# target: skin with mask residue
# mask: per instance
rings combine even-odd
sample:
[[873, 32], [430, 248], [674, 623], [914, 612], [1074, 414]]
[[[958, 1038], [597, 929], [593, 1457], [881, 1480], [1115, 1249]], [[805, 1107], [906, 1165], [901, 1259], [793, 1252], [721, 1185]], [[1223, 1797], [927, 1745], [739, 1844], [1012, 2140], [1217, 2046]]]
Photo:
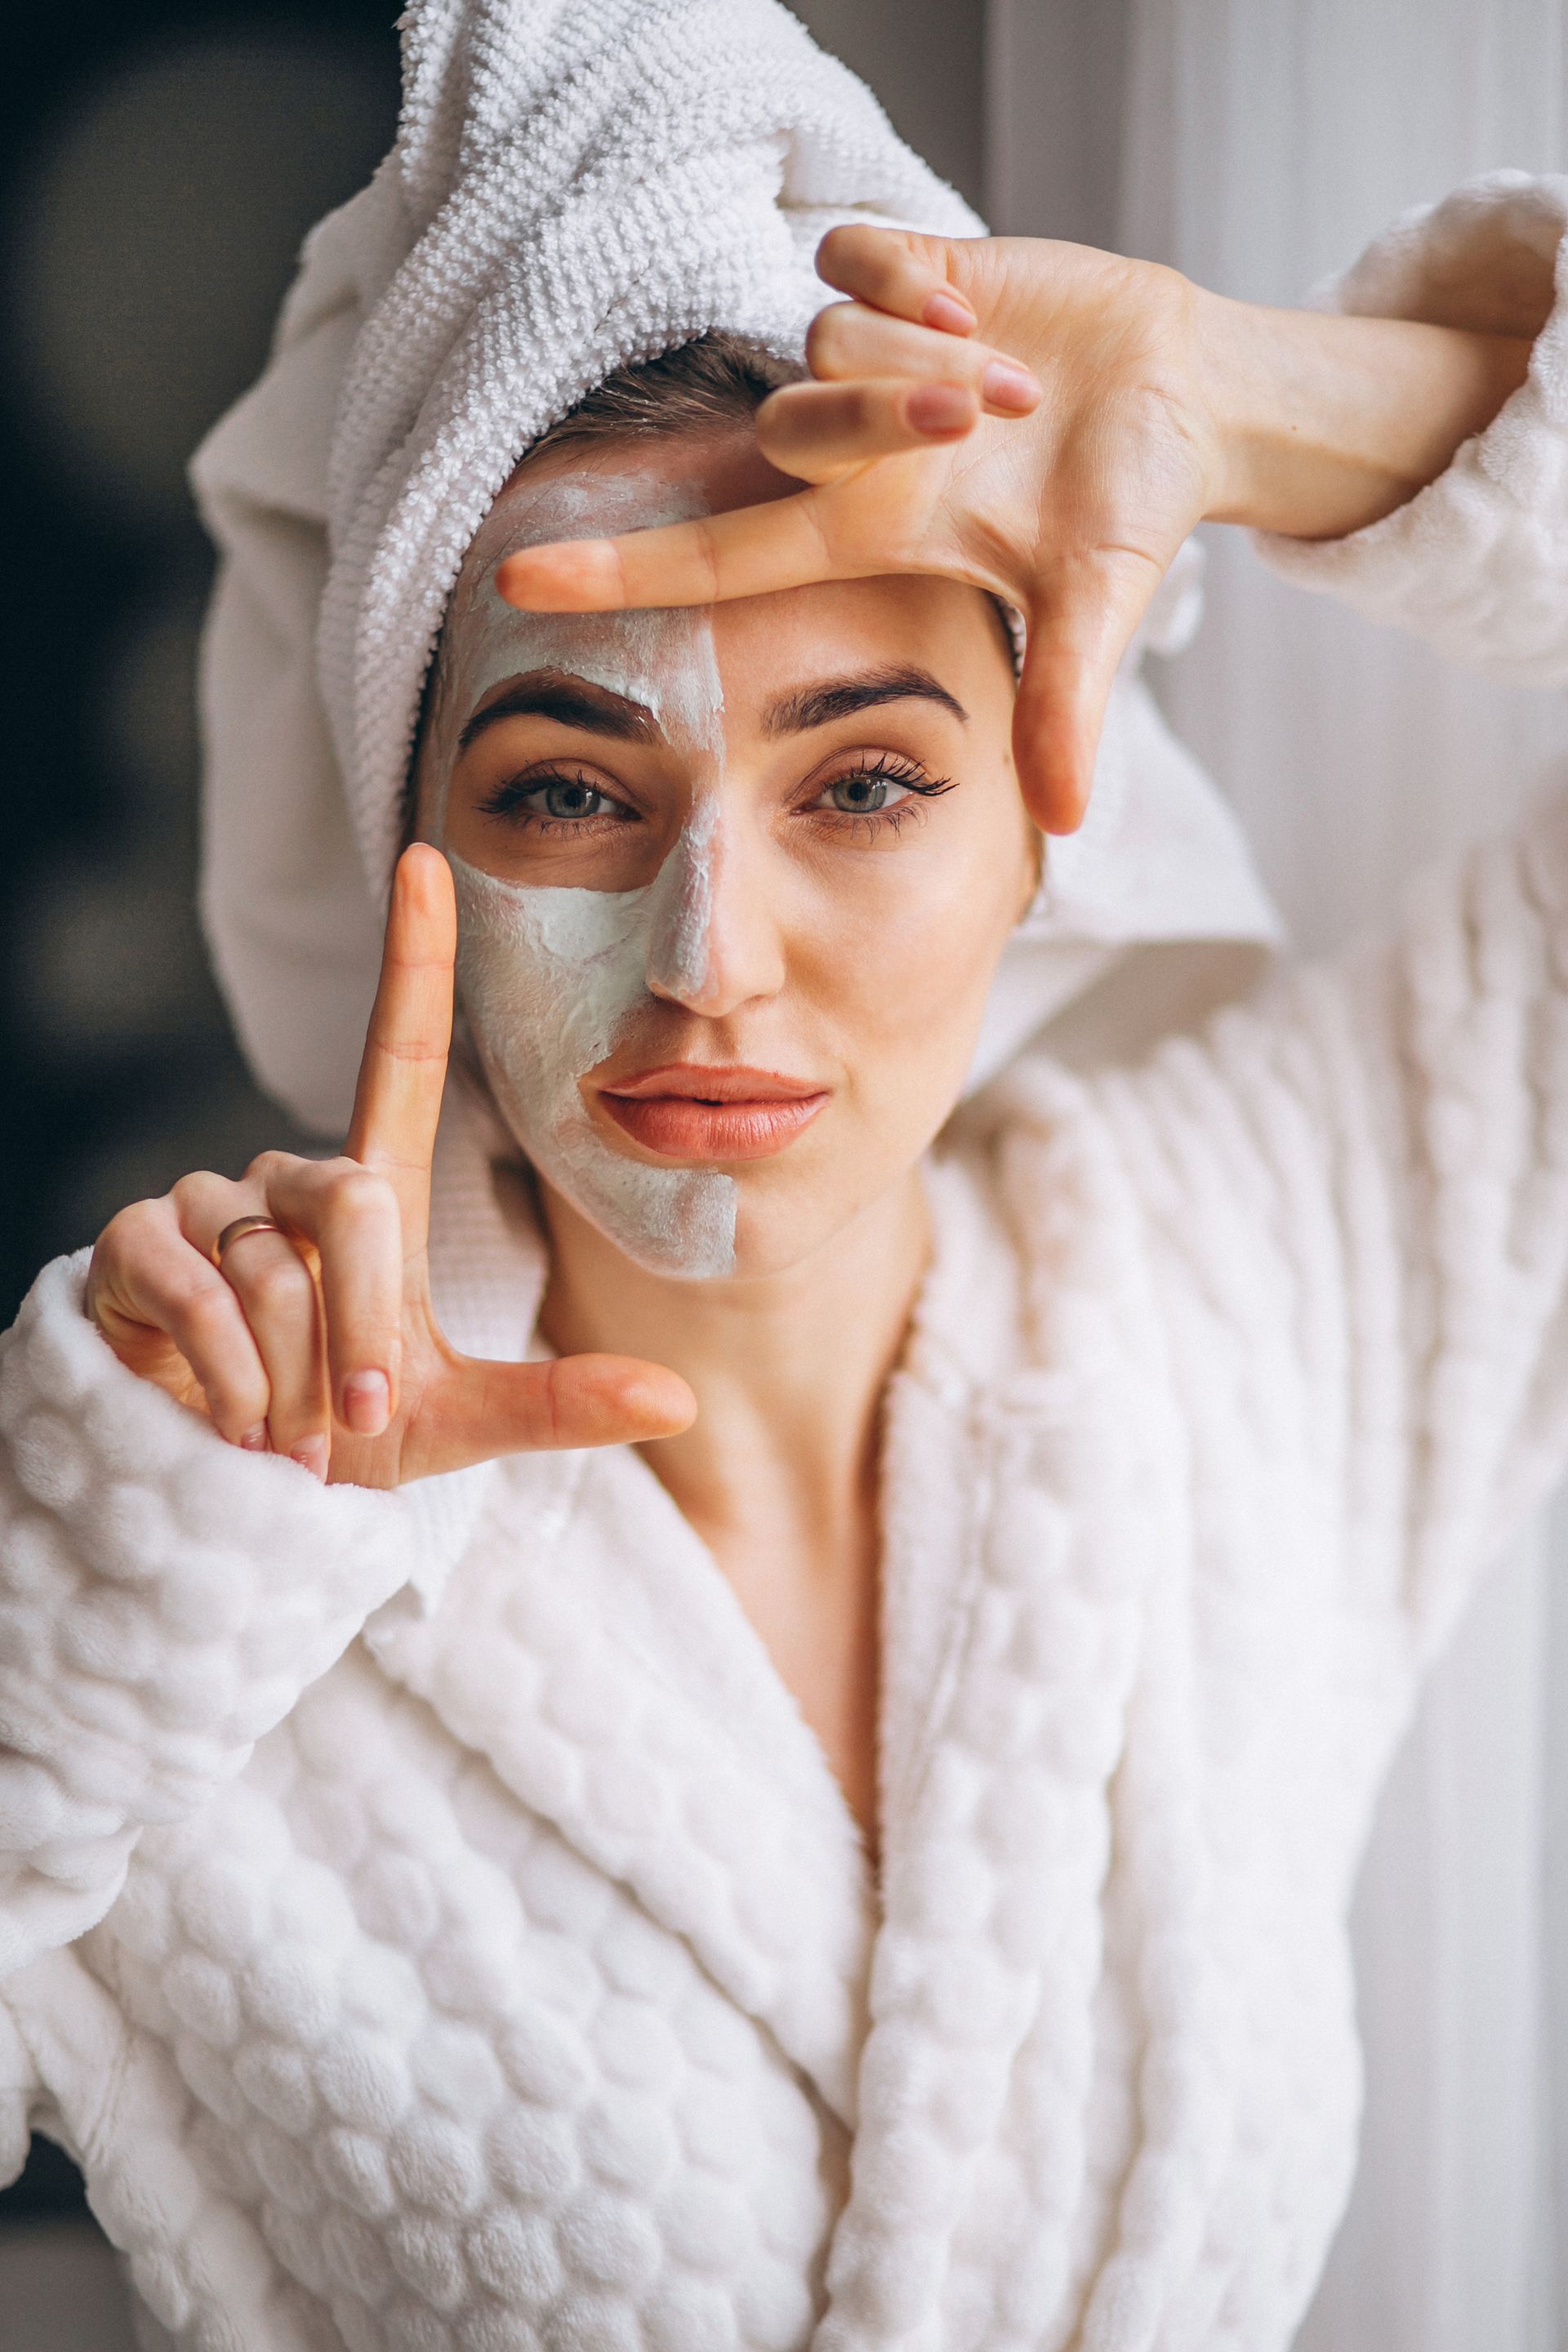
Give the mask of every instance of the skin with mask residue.
[[[423, 828], [452, 863], [459, 917], [458, 985], [497, 1104], [540, 1174], [638, 1263], [663, 1273], [712, 1278], [734, 1270], [736, 1205], [734, 1180], [718, 1171], [648, 1165], [629, 1157], [596, 1127], [579, 1093], [580, 1080], [608, 1055], [646, 992], [699, 995], [706, 983], [723, 760], [722, 698], [706, 614], [648, 612], [617, 623], [520, 615], [496, 593], [494, 572], [517, 550], [577, 523], [596, 530], [612, 514], [630, 527], [657, 524], [702, 509], [692, 487], [626, 472], [592, 481], [529, 478], [528, 470], [501, 495], [470, 549], [455, 591], [437, 662], [418, 771]], [[691, 766], [691, 808], [654, 880], [625, 891], [541, 887], [505, 879], [458, 854], [448, 839], [449, 782], [477, 714], [491, 714], [510, 683], [543, 673], [593, 685], [641, 710]]]

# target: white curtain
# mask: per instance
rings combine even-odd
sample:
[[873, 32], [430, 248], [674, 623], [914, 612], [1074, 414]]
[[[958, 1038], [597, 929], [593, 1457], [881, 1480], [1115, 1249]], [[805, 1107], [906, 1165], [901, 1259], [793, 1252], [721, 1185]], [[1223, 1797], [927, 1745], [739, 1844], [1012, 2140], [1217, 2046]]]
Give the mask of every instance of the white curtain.
[[[1568, 2334], [1568, 1513], [1560, 1511], [1489, 1583], [1435, 1682], [1390, 1784], [1358, 1892], [1355, 1933], [1369, 2089], [1360, 2175], [1300, 2352], [1562, 2352]], [[1348, 258], [1392, 215], [1484, 168], [1568, 169], [1566, 0], [991, 0], [987, 56], [989, 208], [997, 227], [1102, 242], [1172, 262], [1201, 282], [1239, 298], [1289, 303]], [[1419, 860], [1508, 819], [1568, 755], [1568, 698], [1504, 689], [1455, 672], [1417, 648], [1265, 574], [1237, 534], [1212, 531], [1208, 617], [1198, 641], [1157, 683], [1173, 719], [1232, 796], [1300, 945], [1319, 950], [1385, 917]]]

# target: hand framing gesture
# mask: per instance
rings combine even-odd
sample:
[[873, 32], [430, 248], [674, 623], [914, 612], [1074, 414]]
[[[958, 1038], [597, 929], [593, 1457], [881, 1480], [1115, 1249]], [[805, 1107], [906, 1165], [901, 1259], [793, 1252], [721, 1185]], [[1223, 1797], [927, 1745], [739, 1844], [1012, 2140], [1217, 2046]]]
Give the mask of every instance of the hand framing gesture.
[[1377, 520], [1433, 478], [1525, 377], [1528, 340], [1428, 323], [1265, 309], [1209, 294], [1172, 269], [1078, 246], [1028, 238], [952, 240], [858, 225], [831, 231], [816, 257], [822, 278], [850, 299], [818, 314], [807, 343], [813, 380], [779, 390], [757, 412], [763, 454], [807, 488], [759, 506], [620, 537], [531, 547], [497, 572], [501, 593], [524, 609], [576, 610], [700, 604], [874, 574], [927, 572], [1000, 595], [1026, 616], [1029, 641], [1014, 717], [1014, 760], [1029, 814], [1045, 831], [1068, 832], [1082, 819], [1110, 684], [1144, 610], [1183, 539], [1205, 517], [1306, 537], [1335, 537]]
[[[643, 1441], [686, 1426], [695, 1408], [685, 1382], [657, 1365], [602, 1355], [522, 1365], [463, 1358], [442, 1337], [429, 1299], [427, 1250], [431, 1165], [451, 1034], [456, 920], [450, 871], [436, 850], [420, 845], [406, 851], [395, 876], [379, 988], [370, 1024], [346, 1154], [321, 1162], [278, 1151], [261, 1154], [237, 1183], [208, 1172], [184, 1176], [164, 1198], [135, 1203], [113, 1218], [94, 1248], [87, 1307], [122, 1362], [209, 1417], [221, 1435], [245, 1448], [286, 1453], [320, 1476], [382, 1488], [518, 1450]], [[237, 1221], [257, 1219], [221, 1247]]]
[[852, 299], [820, 312], [807, 342], [814, 381], [780, 389], [758, 411], [758, 442], [773, 465], [812, 486], [796, 497], [639, 533], [525, 550], [500, 568], [497, 585], [518, 606], [562, 610], [719, 601], [834, 580], [903, 572], [935, 572], [995, 593], [1026, 614], [1029, 639], [1015, 726], [1015, 759], [1030, 813], [1047, 830], [1071, 830], [1083, 813], [1104, 700], [1118, 661], [1178, 545], [1209, 505], [1215, 463], [1197, 356], [1199, 292], [1175, 272], [1072, 246], [1022, 239], [950, 240], [855, 226], [830, 232], [817, 256], [819, 274]]

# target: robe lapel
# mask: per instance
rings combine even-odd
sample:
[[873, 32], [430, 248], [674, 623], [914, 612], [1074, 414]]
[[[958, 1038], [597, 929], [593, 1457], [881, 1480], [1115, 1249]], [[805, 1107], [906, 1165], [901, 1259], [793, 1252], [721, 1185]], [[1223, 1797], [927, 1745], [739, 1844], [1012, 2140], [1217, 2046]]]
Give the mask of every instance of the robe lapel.
[[[1084, 2196], [1095, 2000], [1103, 1968], [1101, 1896], [1112, 1860], [1114, 1776], [1126, 1769], [1152, 1586], [1184, 1530], [1180, 1434], [1150, 1359], [1156, 1345], [1135, 1221], [1121, 1169], [1074, 1081], [1044, 1076], [1016, 1087], [999, 1187], [1014, 1213], [1026, 1278], [1026, 1366], [973, 1400], [962, 1442], [970, 1526], [943, 1538], [960, 1564], [947, 1596], [945, 1636], [926, 1649], [924, 1723], [889, 1743], [882, 1926], [874, 1957], [850, 2199], [835, 2236], [816, 2352], [906, 2352], [953, 2343], [1061, 2341], [1075, 2220]], [[964, 2226], [996, 2161], [998, 2135], [1024, 2041], [1047, 2055], [1047, 2080], [1028, 2117], [1033, 2145], [1012, 2149], [1025, 2169], [1020, 2241], [983, 2280], [964, 2276]], [[952, 1507], [930, 1485], [937, 1430], [949, 1401], [917, 1359], [903, 1414], [899, 1538], [887, 1554], [890, 1651], [898, 1652], [900, 1590], [925, 1579], [917, 1530]], [[1009, 2325], [994, 2308], [1015, 2257], [1022, 2272]], [[1145, 2342], [1123, 2332], [1113, 2282], [1105, 2346]], [[1143, 2252], [1166, 2224], [1145, 2208], [1132, 2215]], [[1153, 1884], [1169, 1858], [1148, 1850], [1140, 1865]], [[1183, 1811], [1180, 1790], [1152, 1815], [1155, 1824]], [[1179, 2124], [1160, 2135], [1166, 2154], [1184, 2139]]]
[[851, 2124], [873, 1917], [873, 1886], [858, 1832], [822, 1752], [711, 1559], [641, 1460], [623, 1448], [599, 1454], [533, 1457], [507, 1464], [493, 1486], [483, 1519], [435, 1615], [385, 1630], [376, 1645], [384, 1670], [428, 1702], [456, 1738], [485, 1756], [504, 1783], [600, 1868], [629, 1886], [651, 1915], [690, 1944], [710, 1975], [742, 2010], [763, 2024], [842, 2121]]

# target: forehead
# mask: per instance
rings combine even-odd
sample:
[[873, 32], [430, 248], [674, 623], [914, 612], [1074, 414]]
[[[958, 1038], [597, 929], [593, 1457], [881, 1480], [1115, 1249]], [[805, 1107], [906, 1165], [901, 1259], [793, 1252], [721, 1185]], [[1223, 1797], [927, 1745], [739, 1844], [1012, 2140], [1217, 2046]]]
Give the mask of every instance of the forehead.
[[492, 685], [499, 657], [519, 671], [570, 664], [574, 649], [596, 658], [636, 650], [639, 668], [660, 655], [673, 664], [689, 657], [700, 633], [729, 678], [725, 699], [739, 698], [748, 677], [761, 688], [829, 665], [842, 669], [896, 659], [994, 672], [1011, 695], [1014, 655], [1005, 623], [985, 592], [931, 575], [900, 574], [819, 583], [682, 612], [534, 615], [506, 605], [493, 587], [493, 572], [513, 551], [556, 538], [606, 536], [764, 504], [800, 492], [801, 482], [776, 470], [761, 453], [748, 426], [710, 436], [679, 434], [587, 446], [548, 446], [515, 467], [468, 551], [444, 630], [447, 654], [463, 661], [485, 637]]
[[692, 512], [717, 513], [791, 495], [803, 486], [773, 466], [760, 451], [751, 423], [737, 423], [706, 431], [678, 431], [549, 444], [521, 460], [500, 496], [543, 507], [557, 499], [609, 520], [616, 509], [627, 504], [680, 504]]

